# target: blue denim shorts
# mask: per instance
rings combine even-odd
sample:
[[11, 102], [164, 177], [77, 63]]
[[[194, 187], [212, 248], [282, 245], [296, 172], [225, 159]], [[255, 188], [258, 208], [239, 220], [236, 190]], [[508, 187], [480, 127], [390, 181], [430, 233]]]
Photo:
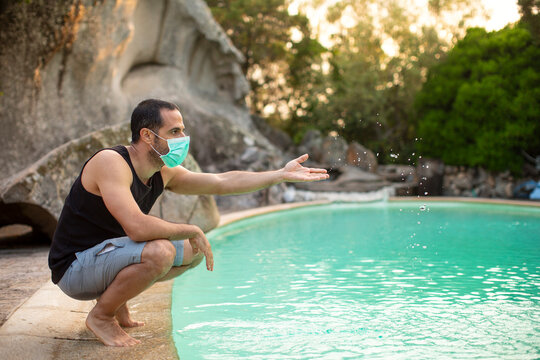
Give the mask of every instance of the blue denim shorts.
[[[122, 269], [132, 264], [141, 263], [141, 255], [146, 242], [136, 242], [126, 237], [119, 238], [109, 239], [93, 247], [75, 254], [76, 258], [67, 270], [58, 284], [61, 290], [69, 296], [79, 300], [90, 300], [98, 298], [107, 288]], [[184, 249], [184, 240], [179, 240], [175, 241], [171, 241], [175, 246], [176, 250], [176, 254], [173, 266], [178, 266], [182, 265]]]

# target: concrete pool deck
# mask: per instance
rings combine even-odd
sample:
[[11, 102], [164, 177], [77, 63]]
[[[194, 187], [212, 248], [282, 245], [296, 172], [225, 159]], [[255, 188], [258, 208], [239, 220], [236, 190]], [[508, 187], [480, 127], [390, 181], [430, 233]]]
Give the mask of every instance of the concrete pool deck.
[[[172, 281], [156, 284], [146, 291], [129, 302], [134, 318], [145, 322], [146, 326], [127, 330], [133, 336], [142, 341], [139, 345], [128, 348], [115, 348], [103, 346], [85, 327], [85, 319], [93, 305], [93, 301], [80, 301], [74, 300], [63, 294], [57, 286], [48, 281], [43, 286], [12, 313], [0, 329], [0, 359], [61, 359], [179, 359], [171, 335], [171, 318], [170, 314]], [[316, 202], [283, 204], [223, 215], [220, 222], [220, 226], [248, 217], [259, 215], [279, 210], [284, 210], [309, 205], [320, 205], [330, 202], [324, 201]], [[389, 201], [416, 201], [431, 202], [435, 201], [487, 203], [492, 204], [521, 205], [540, 207], [540, 202], [516, 201], [443, 197], [437, 198], [398, 197], [389, 199]]]

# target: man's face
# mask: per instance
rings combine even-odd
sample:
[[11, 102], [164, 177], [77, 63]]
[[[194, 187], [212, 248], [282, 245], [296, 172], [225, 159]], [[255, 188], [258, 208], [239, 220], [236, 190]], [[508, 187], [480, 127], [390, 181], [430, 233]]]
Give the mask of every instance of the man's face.
[[[163, 122], [162, 127], [156, 132], [161, 138], [154, 135], [153, 146], [159, 153], [163, 155], [169, 153], [169, 148], [166, 140], [176, 138], [185, 137], [186, 135], [184, 132], [185, 128], [182, 116], [178, 110], [161, 109], [161, 115]], [[150, 150], [150, 154], [152, 154], [161, 162], [158, 155], [154, 151]]]

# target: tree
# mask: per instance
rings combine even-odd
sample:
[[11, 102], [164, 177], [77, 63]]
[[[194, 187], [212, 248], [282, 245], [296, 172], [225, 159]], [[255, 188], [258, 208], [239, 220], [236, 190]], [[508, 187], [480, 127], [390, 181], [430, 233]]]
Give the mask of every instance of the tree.
[[479, 28], [468, 29], [466, 37], [457, 43], [445, 60], [431, 70], [422, 91], [418, 95], [416, 103], [419, 117], [418, 134], [422, 139], [418, 144], [418, 151], [425, 155], [439, 158], [449, 164], [475, 166], [482, 166], [490, 170], [499, 171], [509, 169], [515, 173], [520, 173], [523, 160], [521, 151], [540, 155], [540, 69], [540, 47], [534, 44], [531, 34], [527, 29], [521, 26], [516, 26], [489, 33]]
[[518, 4], [520, 8], [521, 16], [521, 21], [527, 26], [531, 33], [534, 41], [537, 45], [540, 44], [540, 0], [518, 0]]
[[[289, 131], [302, 133], [303, 128], [316, 127], [327, 133], [332, 132], [350, 141], [358, 141], [380, 154], [380, 160], [389, 162], [391, 153], [400, 154], [402, 162], [414, 151], [414, 100], [415, 94], [420, 90], [426, 78], [427, 70], [439, 61], [462, 33], [467, 20], [477, 9], [471, 0], [429, 0], [429, 9], [419, 9], [411, 6], [411, 1], [397, 0], [385, 2], [373, 0], [342, 0], [329, 10], [328, 21], [337, 25], [339, 29], [333, 40], [331, 55], [328, 59], [330, 69], [328, 73], [322, 74], [315, 84], [310, 97], [293, 115]], [[421, 22], [428, 14], [435, 20], [429, 24]], [[353, 25], [344, 26], [344, 18], [353, 19]], [[456, 20], [449, 22], [447, 18]]]
[[[270, 105], [277, 110], [280, 103], [286, 106], [298, 96], [304, 86], [304, 82], [313, 63], [317, 62], [324, 49], [316, 40], [312, 38], [308, 19], [302, 15], [290, 15], [288, 11], [289, 0], [207, 0], [207, 3], [216, 19], [224, 29], [234, 44], [242, 53], [246, 60], [242, 68], [250, 83], [251, 87], [249, 102], [252, 112], [261, 114], [266, 106]], [[293, 40], [292, 35], [293, 30], [299, 39]], [[276, 117], [280, 114], [275, 111]]]

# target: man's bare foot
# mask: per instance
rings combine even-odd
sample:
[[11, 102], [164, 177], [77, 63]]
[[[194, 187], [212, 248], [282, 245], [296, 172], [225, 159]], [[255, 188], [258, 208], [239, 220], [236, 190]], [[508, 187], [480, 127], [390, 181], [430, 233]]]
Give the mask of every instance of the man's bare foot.
[[114, 318], [98, 314], [95, 307], [88, 315], [86, 321], [86, 325], [102, 343], [108, 346], [132, 346], [140, 343], [140, 341], [129, 336], [118, 324]]
[[125, 327], [135, 327], [144, 326], [145, 324], [144, 322], [138, 321], [133, 320], [130, 315], [129, 310], [126, 303], [125, 302], [118, 310], [115, 316], [120, 326]]

